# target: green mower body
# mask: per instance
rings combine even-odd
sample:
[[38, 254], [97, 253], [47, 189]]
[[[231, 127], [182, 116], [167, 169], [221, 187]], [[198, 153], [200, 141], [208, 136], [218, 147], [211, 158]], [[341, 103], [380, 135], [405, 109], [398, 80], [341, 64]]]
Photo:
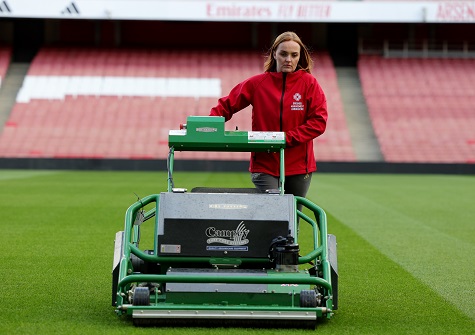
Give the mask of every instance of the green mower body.
[[[221, 325], [314, 328], [320, 318], [329, 319], [338, 307], [338, 274], [335, 236], [328, 234], [325, 211], [307, 199], [284, 193], [283, 163], [285, 142], [285, 133], [225, 131], [223, 117], [188, 117], [186, 128], [169, 133], [169, 181], [167, 191], [150, 195], [132, 204], [126, 211], [124, 230], [116, 233], [112, 277], [112, 303], [118, 315], [131, 317], [135, 325]], [[276, 151], [281, 153], [281, 181], [279, 190], [261, 193], [254, 189], [218, 189], [198, 188], [188, 192], [183, 188], [175, 188], [172, 182], [174, 150], [229, 151]], [[301, 256], [298, 241], [298, 226], [305, 223], [311, 224], [313, 235], [313, 251]], [[153, 231], [153, 241], [148, 241], [148, 249], [141, 247], [141, 232], [146, 226]]]

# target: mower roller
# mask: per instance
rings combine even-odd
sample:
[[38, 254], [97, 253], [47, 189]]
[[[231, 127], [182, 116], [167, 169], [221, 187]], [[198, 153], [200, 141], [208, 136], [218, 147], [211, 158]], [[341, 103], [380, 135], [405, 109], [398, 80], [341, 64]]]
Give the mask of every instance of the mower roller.
[[[338, 282], [336, 236], [327, 233], [326, 215], [322, 208], [305, 198], [284, 193], [285, 187], [284, 158], [285, 132], [226, 131], [223, 117], [189, 116], [186, 123], [177, 130], [169, 130], [168, 184], [167, 191], [147, 196], [132, 204], [126, 211], [124, 230], [116, 233], [112, 274], [112, 302], [117, 314], [132, 318], [134, 325], [216, 325], [315, 328], [319, 319], [330, 319], [338, 305]], [[279, 189], [261, 192], [253, 188], [217, 188], [197, 187], [188, 192], [186, 188], [175, 188], [173, 180], [174, 151], [217, 151], [250, 152], [264, 151], [280, 153]], [[299, 225], [310, 224], [313, 237], [313, 250], [301, 256], [298, 241]], [[153, 226], [153, 249], [140, 248], [141, 231], [148, 220]]]

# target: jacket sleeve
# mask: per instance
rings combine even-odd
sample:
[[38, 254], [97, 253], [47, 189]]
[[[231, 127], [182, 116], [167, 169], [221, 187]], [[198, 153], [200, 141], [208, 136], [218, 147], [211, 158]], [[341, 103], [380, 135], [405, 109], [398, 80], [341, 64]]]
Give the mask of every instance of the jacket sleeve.
[[252, 90], [253, 92], [251, 79], [249, 79], [242, 82], [237, 85], [230, 91], [229, 95], [223, 97], [218, 100], [218, 104], [212, 108], [209, 115], [212, 116], [224, 116], [226, 121], [230, 120], [232, 118], [233, 114], [245, 108], [251, 104]]
[[286, 132], [286, 146], [291, 147], [299, 145], [310, 141], [323, 134], [326, 128], [327, 118], [327, 104], [325, 95], [321, 87], [315, 79], [309, 86], [307, 93], [307, 108], [304, 121], [302, 124]]

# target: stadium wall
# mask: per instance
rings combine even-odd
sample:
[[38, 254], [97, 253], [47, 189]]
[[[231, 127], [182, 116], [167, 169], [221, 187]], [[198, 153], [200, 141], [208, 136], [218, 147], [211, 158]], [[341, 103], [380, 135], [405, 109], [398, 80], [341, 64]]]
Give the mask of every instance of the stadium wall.
[[[65, 159], [43, 158], [0, 158], [0, 169], [24, 169], [47, 170], [85, 170], [108, 171], [167, 171], [167, 160], [142, 160], [120, 159]], [[475, 175], [475, 164], [441, 163], [397, 163], [375, 162], [317, 162], [318, 173], [360, 173], [403, 174], [444, 174]], [[202, 171], [225, 172], [244, 172], [248, 171], [249, 161], [199, 160], [181, 160], [177, 156], [174, 165], [174, 171]]]

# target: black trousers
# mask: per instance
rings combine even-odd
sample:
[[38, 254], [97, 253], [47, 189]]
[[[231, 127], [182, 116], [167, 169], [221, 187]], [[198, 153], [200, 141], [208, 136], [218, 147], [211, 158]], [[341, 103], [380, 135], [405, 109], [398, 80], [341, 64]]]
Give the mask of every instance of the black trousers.
[[[312, 173], [307, 174], [302, 174], [298, 175], [286, 176], [285, 179], [284, 190], [286, 194], [292, 194], [298, 196], [305, 197], [309, 189], [312, 177]], [[251, 179], [254, 184], [256, 188], [263, 192], [267, 190], [279, 188], [279, 178], [268, 174], [262, 173], [251, 173]]]

